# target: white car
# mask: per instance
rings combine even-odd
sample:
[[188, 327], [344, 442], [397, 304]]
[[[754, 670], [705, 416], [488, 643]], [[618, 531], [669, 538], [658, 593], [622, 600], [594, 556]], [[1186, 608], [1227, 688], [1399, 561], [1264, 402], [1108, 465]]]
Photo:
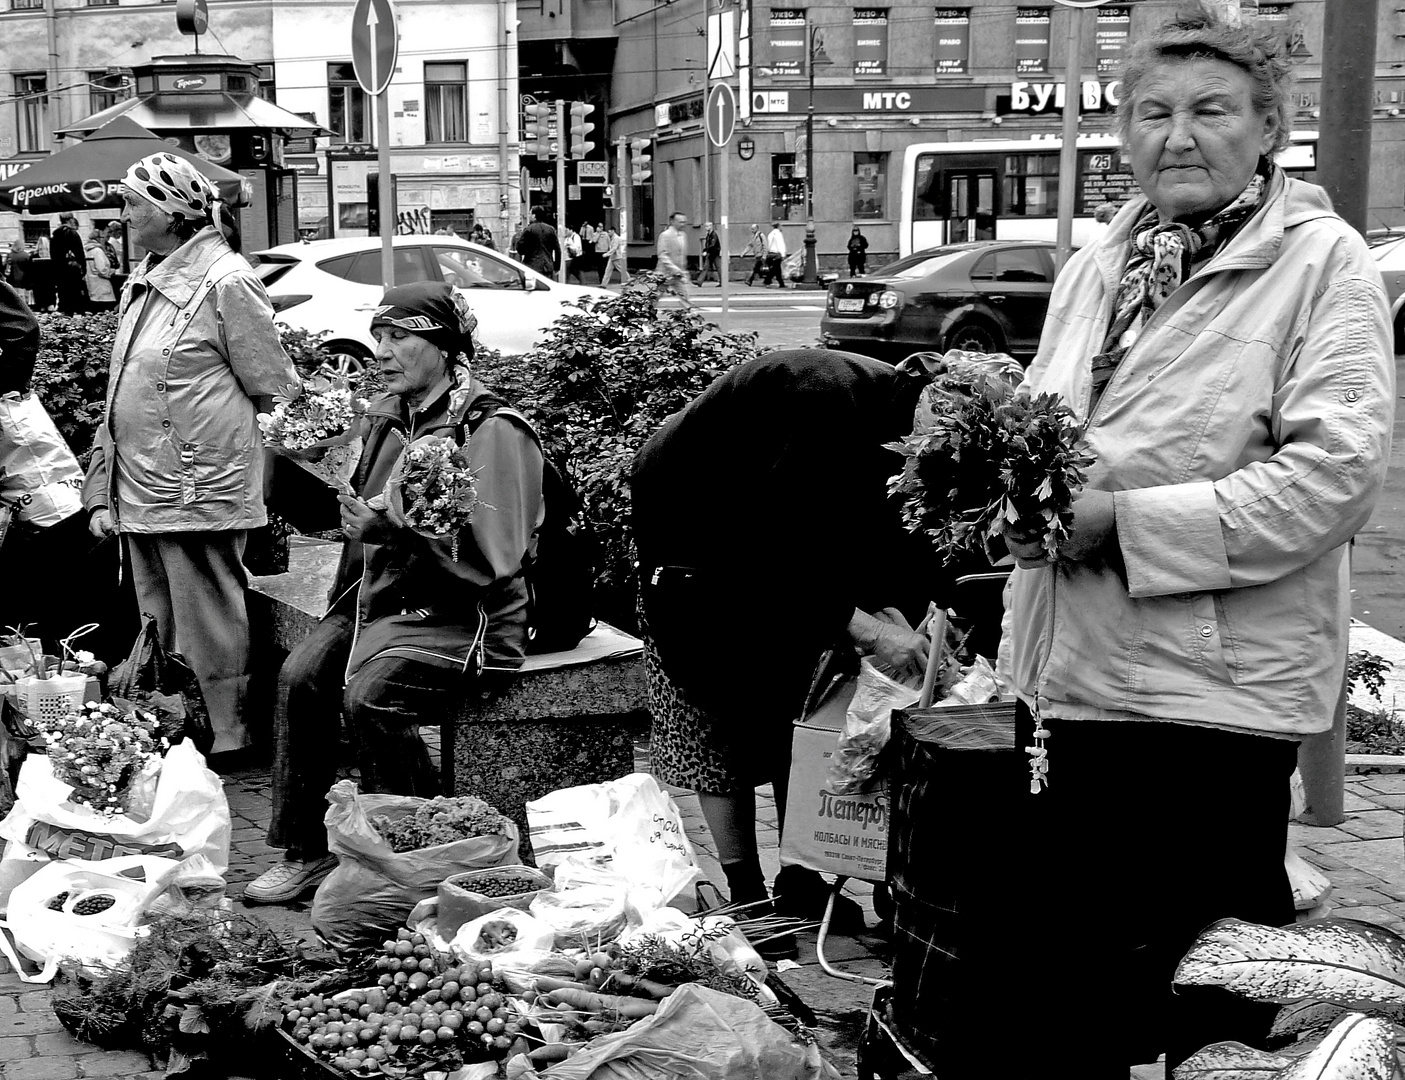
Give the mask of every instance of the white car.
[[[557, 283], [496, 251], [450, 236], [416, 234], [393, 237], [395, 284], [440, 279], [463, 290], [478, 320], [477, 337], [484, 345], [506, 353], [525, 353], [539, 341], [545, 328], [570, 309], [564, 305], [588, 297], [609, 297], [605, 289]], [[273, 303], [277, 321], [290, 327], [328, 335], [324, 344], [340, 362], [363, 363], [373, 355], [374, 343], [369, 330], [371, 314], [383, 294], [380, 237], [295, 242], [255, 253], [257, 271]]]
[[1405, 352], [1405, 274], [1405, 238], [1397, 234], [1370, 238], [1368, 242], [1382, 277], [1391, 307], [1391, 318], [1395, 336], [1395, 352], [1400, 353]]

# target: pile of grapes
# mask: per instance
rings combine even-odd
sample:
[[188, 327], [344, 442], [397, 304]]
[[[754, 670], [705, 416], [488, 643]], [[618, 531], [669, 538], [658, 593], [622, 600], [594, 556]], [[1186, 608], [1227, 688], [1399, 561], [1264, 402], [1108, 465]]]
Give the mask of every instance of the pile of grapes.
[[294, 1001], [285, 1010], [285, 1031], [343, 1073], [361, 1076], [399, 1076], [433, 1067], [451, 1071], [466, 1062], [505, 1058], [528, 1049], [505, 993], [495, 982], [491, 964], [455, 964], [450, 956], [434, 954], [422, 935], [401, 928], [395, 941], [386, 941], [375, 965], [381, 972], [377, 987], [338, 994], [335, 999], [313, 994]]

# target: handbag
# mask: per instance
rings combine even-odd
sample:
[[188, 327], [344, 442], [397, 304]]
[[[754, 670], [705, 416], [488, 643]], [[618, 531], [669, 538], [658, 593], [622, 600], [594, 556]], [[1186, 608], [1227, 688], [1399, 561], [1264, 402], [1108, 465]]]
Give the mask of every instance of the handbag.
[[63, 521], [81, 509], [84, 475], [72, 453], [36, 394], [11, 391], [0, 397], [0, 501], [13, 505], [17, 519], [38, 527], [48, 527]]

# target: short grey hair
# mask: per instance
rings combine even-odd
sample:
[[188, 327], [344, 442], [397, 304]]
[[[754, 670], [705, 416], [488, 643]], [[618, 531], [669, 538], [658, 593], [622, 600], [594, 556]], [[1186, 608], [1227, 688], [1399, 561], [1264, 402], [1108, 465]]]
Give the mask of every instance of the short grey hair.
[[1291, 62], [1282, 36], [1249, 18], [1239, 25], [1232, 25], [1218, 10], [1203, 2], [1186, 7], [1131, 47], [1123, 67], [1121, 97], [1118, 109], [1118, 130], [1124, 144], [1129, 140], [1133, 106], [1140, 81], [1160, 64], [1206, 59], [1220, 60], [1242, 69], [1250, 78], [1253, 85], [1251, 103], [1257, 113], [1274, 115], [1278, 124], [1272, 152], [1279, 152], [1289, 145], [1293, 114], [1290, 95], [1293, 79]]

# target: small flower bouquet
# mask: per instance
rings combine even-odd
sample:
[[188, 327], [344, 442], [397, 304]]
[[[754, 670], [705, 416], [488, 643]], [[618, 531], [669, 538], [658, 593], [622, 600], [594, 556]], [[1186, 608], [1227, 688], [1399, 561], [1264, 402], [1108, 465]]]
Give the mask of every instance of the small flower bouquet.
[[276, 396], [273, 412], [258, 415], [265, 446], [289, 458], [342, 494], [354, 494], [349, 482], [359, 460], [362, 444], [357, 423], [369, 403], [356, 395], [357, 381], [356, 376], [320, 373], [308, 378], [301, 387], [293, 386]]
[[422, 534], [439, 539], [450, 537], [454, 561], [458, 558], [458, 532], [471, 523], [477, 511], [486, 505], [479, 499], [475, 475], [470, 467], [467, 444], [460, 446], [452, 438], [430, 435], [417, 439], [408, 445], [387, 486], [387, 508], [391, 519]]
[[973, 363], [954, 363], [924, 390], [913, 433], [890, 447], [905, 457], [903, 470], [889, 481], [889, 494], [901, 497], [903, 518], [910, 532], [923, 531], [946, 563], [964, 553], [986, 550], [987, 542], [1016, 526], [1023, 530], [1041, 527], [1044, 547], [1052, 561], [1072, 522], [1071, 504], [1093, 460], [1083, 439], [1083, 425], [1057, 395], [1017, 393], [1018, 376], [991, 371]]
[[143, 783], [159, 766], [160, 758], [171, 744], [161, 734], [155, 715], [136, 709], [125, 712], [113, 705], [91, 702], [54, 720], [41, 718], [35, 723], [45, 740], [51, 769], [55, 777], [73, 789], [71, 800], [109, 817], [142, 810], [135, 803], [139, 788], [151, 786]]

